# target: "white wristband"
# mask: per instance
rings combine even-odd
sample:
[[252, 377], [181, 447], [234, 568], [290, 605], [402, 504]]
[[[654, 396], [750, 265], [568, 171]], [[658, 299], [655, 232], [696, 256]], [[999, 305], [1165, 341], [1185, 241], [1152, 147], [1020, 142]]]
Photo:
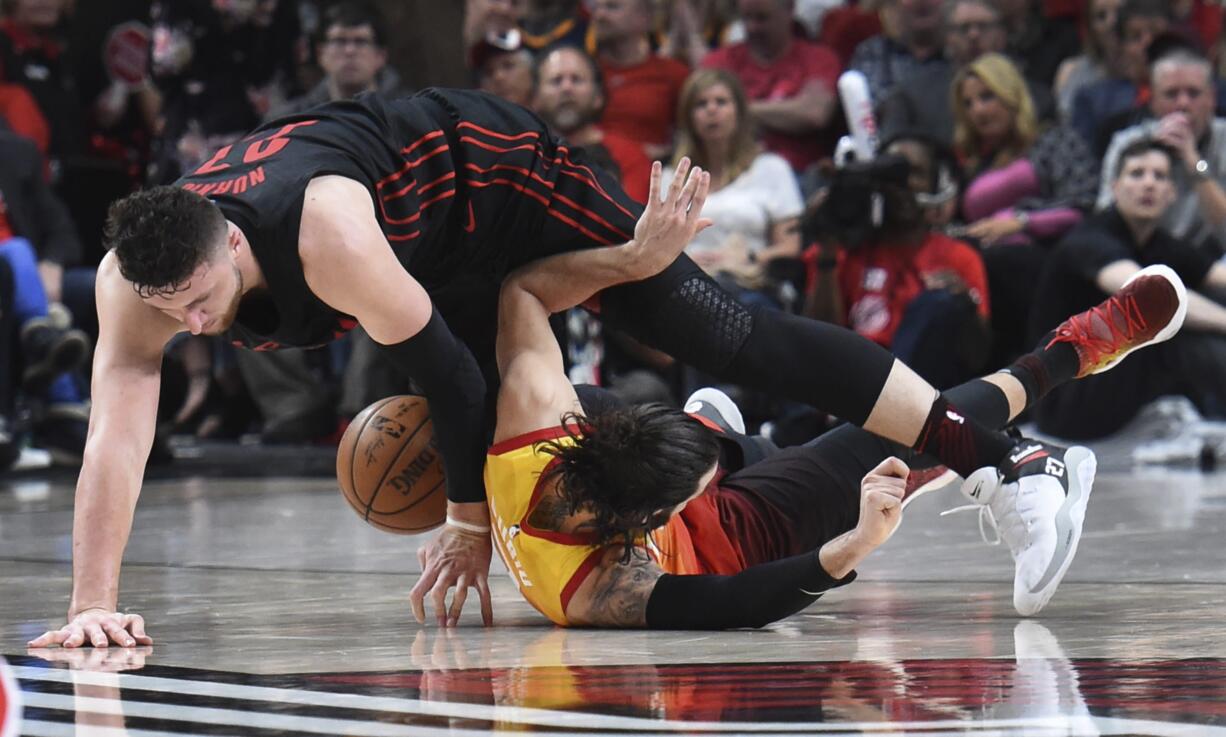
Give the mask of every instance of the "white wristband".
[[446, 518], [446, 524], [457, 528], [458, 529], [477, 534], [489, 534], [492, 529], [488, 526], [477, 525], [457, 520], [449, 515]]

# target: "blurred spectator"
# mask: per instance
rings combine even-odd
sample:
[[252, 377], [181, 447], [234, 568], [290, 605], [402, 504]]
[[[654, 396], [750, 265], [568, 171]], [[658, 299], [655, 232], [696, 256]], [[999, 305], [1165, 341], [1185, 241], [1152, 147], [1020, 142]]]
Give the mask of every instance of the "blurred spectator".
[[44, 157], [47, 153], [50, 135], [48, 124], [35, 100], [25, 88], [17, 84], [7, 83], [0, 83], [0, 127], [10, 130], [32, 141]]
[[883, 32], [880, 10], [885, 0], [860, 0], [860, 2], [833, 8], [824, 14], [820, 31], [816, 37], [817, 43], [831, 49], [837, 54], [841, 67], [847, 66], [859, 44]]
[[1057, 72], [1053, 83], [1061, 121], [1070, 121], [1074, 97], [1080, 89], [1109, 78], [1112, 70], [1119, 64], [1118, 54], [1117, 15], [1123, 0], [1086, 0], [1085, 11], [1087, 19], [1087, 28], [1082, 53], [1063, 62]]
[[665, 169], [661, 190], [667, 189], [678, 161], [684, 156], [711, 174], [710, 193], [701, 212], [714, 223], [695, 237], [686, 248], [686, 254], [743, 302], [781, 307], [765, 274], [770, 262], [779, 258], [799, 258], [801, 249], [799, 219], [803, 206], [799, 188], [786, 160], [776, 154], [763, 151], [755, 141], [746, 95], [737, 78], [725, 70], [705, 69], [694, 72], [684, 85], [678, 107], [678, 144], [672, 161]]
[[[1034, 319], [1035, 336], [1054, 329], [1063, 319], [1094, 305], [1119, 288], [1144, 265], [1165, 264], [1176, 270], [1189, 290], [1226, 287], [1226, 266], [1165, 230], [1159, 223], [1177, 196], [1171, 176], [1179, 156], [1154, 140], [1141, 138], [1122, 150], [1112, 183], [1114, 205], [1090, 219], [1068, 235], [1052, 255], [1039, 288]], [[1192, 399], [1204, 415], [1221, 418], [1226, 404], [1226, 308], [1190, 290], [1187, 316], [1183, 329], [1170, 340], [1138, 352], [1109, 372], [1084, 378], [1053, 391], [1037, 408], [1038, 427], [1044, 432], [1071, 439], [1092, 439], [1112, 433], [1132, 419], [1143, 405], [1163, 395], [1180, 394]], [[1101, 317], [1114, 322], [1125, 318], [1115, 315]]]
[[384, 35], [382, 18], [372, 5], [356, 2], [344, 2], [331, 7], [325, 12], [317, 48], [317, 58], [325, 76], [311, 91], [274, 109], [266, 116], [266, 120], [297, 113], [324, 102], [347, 99], [365, 91], [377, 91], [387, 94], [399, 94], [399, 78], [394, 69], [387, 66], [386, 40]]
[[993, 299], [994, 358], [1003, 362], [1030, 346], [1024, 329], [1033, 303], [1033, 286], [1042, 270], [1047, 247], [1082, 219], [1093, 203], [1097, 175], [1095, 165], [1081, 139], [1068, 128], [1054, 127], [1040, 133], [1024, 81], [1013, 63], [1001, 54], [988, 54], [965, 66], [954, 79], [952, 102], [956, 122], [954, 142], [968, 182], [962, 200], [962, 215], [969, 224], [964, 233], [982, 245]]
[[653, 21], [651, 0], [596, 0], [592, 14], [592, 24], [597, 45], [596, 55], [602, 70], [607, 101], [600, 122], [603, 129], [639, 142], [650, 159], [662, 158], [671, 148], [674, 117], [680, 89], [688, 74], [688, 67], [679, 61], [652, 53], [649, 35]]
[[[811, 275], [805, 315], [846, 326], [887, 348], [935, 386], [944, 389], [979, 373], [988, 352], [986, 323], [990, 313], [987, 282], [983, 262], [973, 247], [934, 230], [947, 216], [949, 202], [957, 199], [956, 160], [942, 145], [923, 136], [905, 133], [885, 146], [884, 153], [905, 159], [905, 180], [882, 183], [884, 222], [864, 243], [823, 243], [807, 252]], [[828, 196], [834, 201], [842, 197], [838, 174]]]
[[73, 215], [82, 244], [84, 264], [97, 265], [105, 251], [100, 240], [108, 204], [142, 186], [148, 167], [152, 141], [159, 124], [161, 97], [151, 79], [150, 66], [152, 31], [149, 22], [151, 0], [110, 0], [104, 3], [75, 3], [68, 39], [79, 102], [85, 112], [86, 150], [65, 171], [58, 189]]
[[1154, 119], [1121, 131], [1114, 136], [1104, 161], [1098, 205], [1103, 208], [1111, 203], [1120, 163], [1120, 152], [1138, 140], [1151, 137], [1169, 146], [1176, 153], [1178, 165], [1173, 176], [1176, 198], [1163, 220], [1164, 229], [1187, 242], [1214, 251], [1219, 250], [1226, 234], [1226, 146], [1226, 119], [1214, 116], [1216, 97], [1211, 65], [1205, 58], [1184, 49], [1174, 51], [1158, 60], [1153, 66], [1152, 89], [1149, 106]]
[[[331, 380], [331, 351], [288, 349], [268, 352], [239, 351], [234, 354], [237, 366], [264, 421], [260, 439], [268, 443], [291, 443], [311, 441], [328, 435], [336, 430], [337, 388]], [[301, 112], [321, 103], [349, 98], [363, 92], [376, 90], [390, 95], [397, 92], [398, 75], [386, 65], [384, 23], [374, 7], [362, 2], [344, 2], [328, 8], [320, 25], [317, 56], [325, 76], [314, 89], [271, 113], [265, 120]], [[353, 350], [345, 370], [359, 375], [369, 374], [371, 361], [377, 359], [370, 338], [358, 327], [344, 339]], [[203, 404], [207, 396], [207, 389], [198, 374], [195, 381], [189, 375], [189, 385]]]
[[866, 75], [874, 105], [880, 104], [897, 85], [906, 83], [922, 69], [947, 66], [948, 62], [940, 55], [944, 41], [941, 0], [886, 0], [882, 11], [884, 19], [882, 33], [861, 43], [856, 49], [848, 66]]
[[0, 474], [9, 469], [21, 454], [19, 440], [11, 419], [14, 407], [13, 354], [11, 348], [16, 342], [16, 328], [13, 311], [14, 293], [14, 279], [11, 268], [5, 260], [0, 257], [0, 345], [6, 349], [0, 353]]
[[523, 7], [518, 11], [524, 45], [535, 54], [555, 45], [561, 44], [582, 45], [591, 54], [595, 54], [597, 46], [597, 37], [587, 18], [586, 7], [578, 0], [513, 0], [514, 4]]
[[660, 49], [661, 54], [681, 61], [691, 68], [696, 68], [710, 51], [728, 43], [730, 32], [734, 28], [733, 18], [735, 9], [731, 0], [677, 0], [661, 5], [666, 14], [667, 31]]
[[1148, 87], [1150, 74], [1147, 50], [1154, 38], [1166, 32], [1174, 21], [1168, 0], [1124, 0], [1117, 14], [1116, 30], [1118, 49], [1117, 76], [1084, 87], [1074, 94], [1070, 123], [1097, 156], [1103, 154], [1111, 136], [1103, 136], [1098, 132], [1109, 118], [1144, 104], [1148, 97]]
[[[952, 0], [945, 5], [946, 57], [950, 63], [921, 70], [904, 85], [900, 86], [878, 105], [879, 126], [883, 139], [902, 131], [919, 131], [949, 147], [953, 145], [954, 119], [952, 106], [932, 104], [934, 100], [943, 100], [949, 97], [956, 71], [984, 54], [1005, 52], [1006, 37], [1001, 15], [992, 0]], [[1044, 87], [1027, 78], [1026, 83], [1039, 120], [1049, 117], [1053, 114], [1051, 97]]]
[[57, 181], [65, 160], [81, 153], [85, 146], [84, 116], [78, 100], [64, 41], [60, 35], [65, 0], [6, 0], [3, 5], [5, 16], [0, 22], [0, 81], [20, 84], [32, 94], [49, 126], [50, 136], [47, 154], [51, 167], [53, 181]]
[[554, 131], [573, 146], [582, 147], [591, 154], [593, 149], [602, 148], [617, 167], [621, 186], [632, 198], [641, 203], [646, 203], [650, 183], [651, 163], [637, 142], [615, 132], [605, 130], [597, 122], [605, 105], [604, 89], [598, 64], [581, 47], [563, 46], [546, 53], [537, 66], [538, 87], [534, 109]]
[[[264, 24], [265, 14], [256, 0], [155, 0], [152, 9], [154, 37], [152, 74], [163, 95], [163, 124], [150, 182], [167, 183], [202, 164], [209, 153], [229, 143], [258, 124], [269, 103], [274, 82], [294, 62], [290, 50], [280, 57], [281, 44], [273, 42], [290, 34], [285, 28]], [[295, 16], [281, 12], [274, 19], [285, 24], [296, 24]]]
[[1010, 56], [1014, 58], [1024, 76], [1036, 80], [1050, 91], [1059, 66], [1064, 60], [1077, 54], [1081, 45], [1076, 23], [1071, 19], [1046, 17], [1040, 0], [997, 0], [1009, 38], [1008, 49]]
[[505, 36], [490, 36], [470, 49], [470, 63], [477, 71], [479, 88], [506, 100], [526, 107], [531, 106], [535, 87], [534, 66], [535, 62], [532, 52], [522, 45], [520, 31], [512, 30]]
[[1224, 9], [1220, 0], [1173, 0], [1172, 4], [1176, 26], [1187, 38], [1196, 40], [1199, 49], [1212, 49], [1222, 35]]
[[819, 137], [833, 121], [837, 104], [835, 93], [840, 64], [832, 50], [793, 36], [792, 0], [738, 0], [737, 5], [746, 30], [746, 41], [715, 50], [703, 60], [703, 66], [727, 70], [739, 79], [750, 100], [750, 115], [761, 131], [765, 149], [782, 156], [797, 173], [802, 172], [830, 151]]
[[[79, 258], [80, 249], [69, 214], [47, 186], [41, 155], [30, 141], [12, 133], [0, 131], [0, 159], [6, 163], [0, 169], [0, 256], [10, 268], [13, 278], [13, 319], [20, 334], [19, 354], [23, 368], [21, 384], [26, 393], [47, 403], [35, 416], [35, 439], [57, 455], [58, 460], [78, 463], [83, 452], [87, 417], [80, 392], [69, 373], [85, 360], [91, 343], [85, 333], [69, 326], [69, 318], [61, 309], [53, 319], [51, 305], [61, 301], [65, 285], [65, 268]], [[92, 271], [71, 282], [80, 283], [92, 297]]]
[[487, 37], [505, 37], [510, 31], [518, 29], [520, 18], [526, 0], [466, 0], [463, 30], [463, 40], [465, 49], [471, 49]]

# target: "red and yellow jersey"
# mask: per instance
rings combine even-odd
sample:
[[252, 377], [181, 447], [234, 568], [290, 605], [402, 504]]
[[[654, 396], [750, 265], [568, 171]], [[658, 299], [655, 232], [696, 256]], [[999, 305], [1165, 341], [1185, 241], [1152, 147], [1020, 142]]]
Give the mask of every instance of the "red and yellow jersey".
[[[532, 526], [528, 518], [550, 482], [540, 480], [556, 460], [536, 447], [541, 441], [558, 440], [566, 445], [573, 442], [561, 426], [531, 432], [493, 445], [486, 456], [485, 478], [494, 542], [518, 590], [530, 604], [556, 624], [567, 626], [566, 608], [575, 592], [601, 560], [605, 547], [596, 545], [590, 535], [542, 530]], [[723, 565], [704, 562], [695, 551], [695, 544], [683, 516], [675, 515], [663, 526], [653, 531], [643, 543], [648, 553], [668, 574], [733, 573], [740, 563], [732, 560]], [[714, 510], [714, 505], [702, 503], [706, 495], [686, 506]]]

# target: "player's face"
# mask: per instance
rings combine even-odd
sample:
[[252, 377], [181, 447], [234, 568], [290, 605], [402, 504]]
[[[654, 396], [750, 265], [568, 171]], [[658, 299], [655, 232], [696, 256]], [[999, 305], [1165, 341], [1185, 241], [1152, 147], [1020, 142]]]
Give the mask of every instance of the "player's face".
[[1171, 162], [1168, 156], [1158, 151], [1150, 151], [1140, 156], [1130, 157], [1124, 161], [1119, 175], [1113, 184], [1113, 191], [1118, 211], [1126, 217], [1139, 220], [1154, 221], [1160, 218], [1174, 201], [1176, 196], [1175, 188], [1171, 178]]
[[540, 66], [536, 106], [539, 113], [561, 133], [566, 134], [575, 131], [590, 122], [599, 104], [599, 94], [591, 67], [578, 51], [563, 48], [552, 52]]
[[968, 119], [977, 136], [988, 145], [996, 145], [1005, 141], [1012, 132], [1014, 121], [1013, 113], [997, 95], [977, 77], [971, 75], [963, 83], [959, 92], [959, 100]]
[[144, 298], [147, 303], [180, 322], [194, 335], [221, 335], [234, 323], [243, 292], [243, 279], [238, 267], [231, 258], [229, 249], [224, 249], [219, 254], [199, 265], [190, 277], [178, 286], [177, 291], [166, 295], [159, 294]]

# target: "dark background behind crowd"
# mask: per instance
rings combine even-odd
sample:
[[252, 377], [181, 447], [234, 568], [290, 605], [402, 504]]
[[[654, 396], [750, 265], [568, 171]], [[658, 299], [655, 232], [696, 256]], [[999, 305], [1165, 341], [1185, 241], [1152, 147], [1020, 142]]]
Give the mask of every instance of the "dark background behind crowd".
[[[1184, 395], [1211, 419], [1226, 411], [1226, 312], [1220, 306], [1226, 221], [1226, 121], [1221, 110], [1222, 6], [1208, 0], [472, 0], [2, 0], [0, 27], [0, 467], [80, 462], [88, 420], [88, 361], [97, 330], [92, 275], [105, 250], [103, 227], [109, 203], [143, 186], [172, 182], [263, 121], [369, 91], [404, 95], [428, 86], [477, 87], [533, 110], [559, 135], [619, 177], [630, 196], [644, 199], [651, 162], [690, 158], [713, 174], [713, 191], [703, 212], [716, 223], [687, 249], [692, 258], [743, 301], [842, 324], [885, 346], [941, 388], [1010, 361], [1062, 319], [1103, 299], [1120, 262], [1169, 263], [1203, 296], [1180, 339], [1142, 359], [1118, 385], [1088, 381], [1054, 397], [1032, 417], [1046, 433], [1088, 439], [1116, 432], [1161, 394]], [[334, 444], [353, 414], [380, 396], [412, 390], [358, 329], [337, 344], [318, 351], [238, 352], [222, 340], [182, 335], [167, 348], [156, 462], [172, 458], [171, 438], [256, 439], [261, 443]], [[554, 319], [573, 381], [606, 385], [629, 400], [674, 402], [709, 380], [575, 310]], [[863, 73], [878, 117], [880, 152], [902, 166], [869, 167], [835, 153], [848, 130], [837, 83], [847, 69]], [[754, 425], [782, 444], [803, 442], [829, 426], [830, 417], [728, 386]]]

